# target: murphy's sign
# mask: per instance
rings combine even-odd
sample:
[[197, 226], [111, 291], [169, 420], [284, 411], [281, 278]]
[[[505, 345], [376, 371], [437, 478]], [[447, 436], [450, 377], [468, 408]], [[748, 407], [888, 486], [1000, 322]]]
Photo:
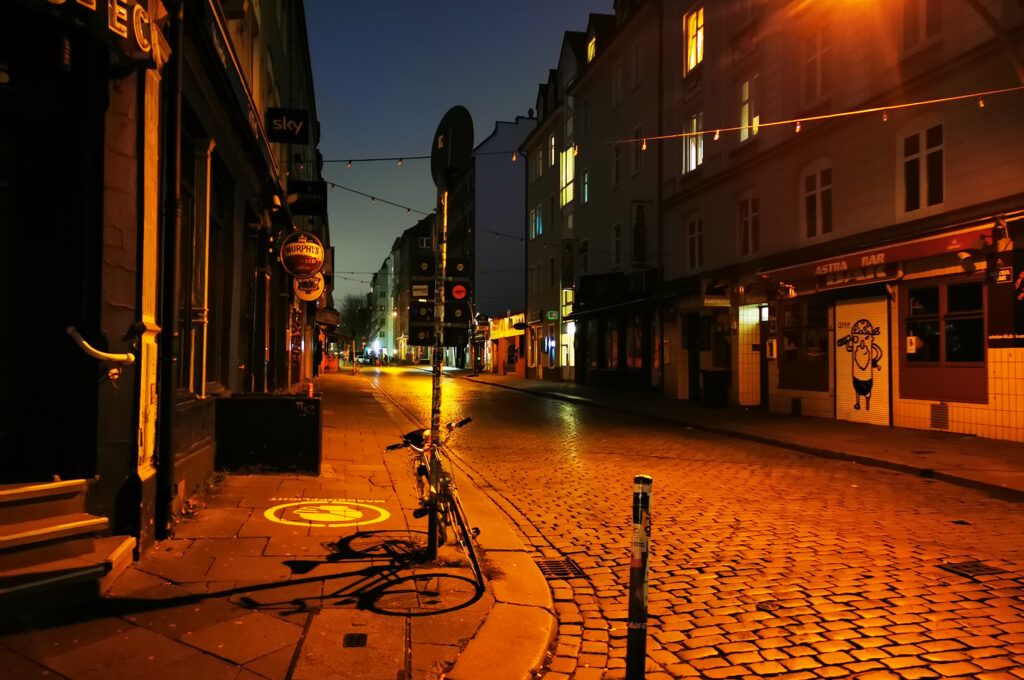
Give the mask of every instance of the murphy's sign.
[[152, 53], [154, 38], [152, 22], [143, 0], [22, 0], [22, 4], [47, 14], [62, 22], [82, 28], [94, 36], [111, 44], [131, 61], [152, 62]]
[[320, 241], [314, 234], [304, 231], [296, 231], [288, 235], [281, 245], [280, 260], [283, 267], [288, 274], [297, 278], [309, 278], [320, 272], [324, 263], [325, 251]]
[[268, 108], [266, 115], [266, 126], [267, 136], [270, 142], [296, 144], [309, 144], [309, 112], [305, 110], [276, 108]]

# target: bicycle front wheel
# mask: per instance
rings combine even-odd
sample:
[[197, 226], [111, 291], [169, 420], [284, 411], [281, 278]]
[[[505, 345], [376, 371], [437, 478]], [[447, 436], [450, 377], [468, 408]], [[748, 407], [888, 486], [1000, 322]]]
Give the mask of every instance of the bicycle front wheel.
[[457, 541], [469, 559], [477, 584], [481, 589], [485, 585], [482, 571], [475, 547], [475, 530], [470, 527], [464, 508], [456, 490], [449, 485], [445, 500], [445, 507], [452, 527], [455, 531]]

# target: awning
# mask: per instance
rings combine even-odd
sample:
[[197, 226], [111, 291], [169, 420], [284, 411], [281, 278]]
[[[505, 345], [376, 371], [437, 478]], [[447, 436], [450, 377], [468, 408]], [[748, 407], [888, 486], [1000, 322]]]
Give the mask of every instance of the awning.
[[781, 268], [758, 271], [760, 277], [791, 285], [802, 283], [813, 284], [819, 290], [879, 282], [899, 278], [901, 272], [898, 266], [901, 262], [946, 254], [981, 250], [987, 238], [991, 245], [994, 222], [987, 223], [899, 243], [856, 251], [836, 257], [808, 262]]

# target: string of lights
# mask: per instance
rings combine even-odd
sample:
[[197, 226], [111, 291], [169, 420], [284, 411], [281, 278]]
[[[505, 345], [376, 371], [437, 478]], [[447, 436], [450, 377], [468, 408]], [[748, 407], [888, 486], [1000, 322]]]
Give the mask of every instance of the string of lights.
[[[792, 126], [797, 134], [805, 123], [855, 116], [881, 113], [883, 122], [887, 122], [889, 112], [921, 106], [965, 100], [976, 99], [979, 107], [985, 107], [984, 98], [1024, 91], [1024, 86], [1013, 87], [951, 96], [940, 98], [865, 108], [826, 114], [736, 126], [713, 128], [655, 136], [623, 139], [601, 143], [609, 145], [642, 143], [641, 149], [646, 150], [647, 142], [662, 141], [712, 135], [716, 142], [723, 133], [758, 130], [765, 127]], [[322, 163], [334, 163], [345, 162], [349, 168], [353, 163], [374, 162], [395, 162], [400, 166], [407, 160], [429, 160], [429, 154], [397, 157], [373, 157], [342, 159], [325, 159]], [[374, 203], [379, 202], [405, 210], [410, 215], [414, 213], [425, 216], [431, 213], [420, 210], [333, 182], [327, 181], [332, 190], [338, 188], [370, 199]], [[479, 152], [475, 155], [510, 155], [513, 162], [517, 160], [519, 152], [515, 150]], [[479, 231], [524, 241], [523, 237], [517, 237], [480, 228]], [[578, 153], [579, 146], [575, 145], [573, 153]]]

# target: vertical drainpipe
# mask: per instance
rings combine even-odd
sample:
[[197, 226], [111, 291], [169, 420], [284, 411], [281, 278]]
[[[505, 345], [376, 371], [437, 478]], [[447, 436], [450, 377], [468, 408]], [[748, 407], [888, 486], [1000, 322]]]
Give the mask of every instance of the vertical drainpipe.
[[167, 160], [164, 178], [164, 205], [162, 225], [161, 328], [159, 347], [160, 355], [160, 384], [158, 410], [158, 452], [156, 458], [156, 506], [154, 510], [155, 534], [158, 539], [166, 538], [171, 515], [174, 453], [173, 436], [178, 367], [175, 352], [180, 345], [178, 316], [180, 252], [182, 220], [181, 191], [181, 120], [183, 59], [182, 50], [184, 0], [178, 0], [170, 6], [170, 35], [171, 57], [168, 63], [170, 72], [166, 80], [165, 101], [164, 153]]
[[[660, 292], [661, 284], [664, 279], [663, 226], [662, 194], [663, 190], [663, 143], [657, 143], [656, 193], [657, 231], [657, 261], [658, 281], [656, 285], [655, 305], [658, 321], [658, 341], [661, 345], [655, 348], [659, 357], [660, 386], [663, 393], [665, 382], [664, 331], [665, 325], [661, 305]], [[664, 135], [663, 122], [664, 82], [663, 65], [664, 15], [665, 7], [662, 1], [656, 3], [658, 14], [656, 23], [658, 33], [657, 103], [657, 134]]]

